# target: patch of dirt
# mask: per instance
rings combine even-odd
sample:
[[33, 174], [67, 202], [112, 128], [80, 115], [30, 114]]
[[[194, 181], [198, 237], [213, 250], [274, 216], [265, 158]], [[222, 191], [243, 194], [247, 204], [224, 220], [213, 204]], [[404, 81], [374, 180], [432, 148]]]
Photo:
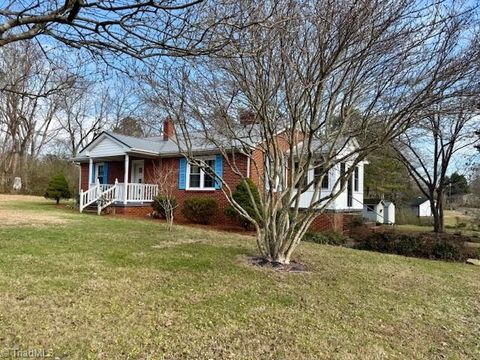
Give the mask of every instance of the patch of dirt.
[[43, 197], [27, 195], [7, 194], [0, 194], [0, 204], [3, 202], [12, 202], [16, 201], [29, 202], [41, 202], [46, 200]]
[[39, 214], [32, 212], [23, 211], [7, 209], [0, 207], [0, 226], [25, 225], [40, 225], [65, 224], [69, 222], [67, 219], [58, 216]]
[[252, 256], [247, 258], [247, 263], [254, 266], [267, 269], [271, 269], [275, 271], [285, 272], [300, 273], [310, 272], [305, 264], [300, 263], [293, 261], [289, 264], [284, 264], [277, 262], [273, 262], [261, 257], [256, 256]]
[[35, 226], [67, 224], [69, 220], [59, 215], [42, 213], [33, 211], [17, 209], [13, 209], [8, 205], [15, 201], [24, 202], [37, 202], [46, 201], [43, 198], [34, 196], [0, 194], [0, 227], [3, 226], [31, 225]]

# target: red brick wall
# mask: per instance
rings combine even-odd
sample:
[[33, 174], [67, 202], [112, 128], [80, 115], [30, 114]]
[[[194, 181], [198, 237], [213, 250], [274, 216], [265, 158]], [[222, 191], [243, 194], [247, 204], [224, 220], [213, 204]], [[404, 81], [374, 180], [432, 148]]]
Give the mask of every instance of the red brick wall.
[[84, 191], [88, 190], [89, 184], [88, 174], [89, 168], [89, 164], [87, 163], [82, 163], [81, 166], [80, 188], [80, 189]]
[[109, 172], [108, 177], [108, 181], [110, 184], [114, 184], [116, 178], [117, 180], [118, 178], [118, 182], [123, 183], [124, 181], [124, 162], [122, 161], [109, 161], [108, 164], [108, 168]]
[[143, 217], [141, 218], [148, 216], [152, 211], [152, 207], [148, 204], [149, 205], [141, 206], [117, 206], [111, 209], [110, 211], [116, 213], [114, 214], [119, 214], [134, 217]]
[[344, 224], [344, 220], [345, 214], [341, 213], [323, 213], [317, 217], [311, 225], [311, 229], [318, 231], [333, 230], [343, 232]]
[[[206, 197], [215, 199], [218, 203], [219, 209], [213, 222], [224, 224], [231, 224], [230, 219], [225, 216], [224, 211], [229, 204], [222, 190], [209, 191], [189, 190], [182, 190], [178, 189], [179, 171], [179, 163], [180, 157], [176, 157], [174, 158], [164, 158], [159, 162], [159, 166], [161, 173], [170, 174], [170, 181], [172, 194], [176, 198], [178, 206], [175, 212], [175, 216], [178, 221], [183, 222], [187, 221], [183, 216], [181, 212], [182, 207], [185, 200], [194, 197]], [[235, 173], [224, 159], [223, 178], [233, 192], [242, 178]], [[241, 172], [246, 175], [247, 171], [247, 158], [242, 155], [235, 155], [234, 159], [230, 156], [229, 160], [234, 161], [236, 165]]]

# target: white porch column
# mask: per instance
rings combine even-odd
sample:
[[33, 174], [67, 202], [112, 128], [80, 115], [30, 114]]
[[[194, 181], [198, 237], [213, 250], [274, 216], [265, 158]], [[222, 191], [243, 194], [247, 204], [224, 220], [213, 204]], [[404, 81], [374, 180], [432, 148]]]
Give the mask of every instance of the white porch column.
[[96, 182], [94, 181], [96, 180], [92, 179], [93, 175], [93, 158], [90, 157], [89, 162], [89, 168], [88, 185], [88, 189], [90, 189], [90, 184]]
[[129, 176], [129, 155], [127, 154], [125, 154], [124, 171], [124, 197], [123, 202], [126, 206], [127, 202], [128, 182]]

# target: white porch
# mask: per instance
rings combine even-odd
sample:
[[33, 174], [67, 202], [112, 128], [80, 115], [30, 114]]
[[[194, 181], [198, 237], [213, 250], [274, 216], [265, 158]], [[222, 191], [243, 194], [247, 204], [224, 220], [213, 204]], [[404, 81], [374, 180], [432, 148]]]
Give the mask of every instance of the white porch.
[[95, 158], [90, 156], [88, 170], [88, 179], [90, 179], [87, 190], [80, 189], [79, 209], [81, 213], [87, 207], [96, 203], [98, 215], [102, 210], [111, 205], [118, 204], [128, 205], [129, 204], [135, 204], [148, 203], [153, 201], [154, 197], [158, 195], [158, 185], [152, 184], [144, 183], [145, 165], [145, 160], [136, 160], [130, 161], [130, 156], [126, 153], [123, 157], [124, 163], [122, 167], [117, 167], [121, 174], [123, 169], [123, 182], [119, 182], [117, 178], [112, 182], [105, 182], [109, 177], [109, 167], [104, 165], [113, 160], [118, 164], [119, 156]]

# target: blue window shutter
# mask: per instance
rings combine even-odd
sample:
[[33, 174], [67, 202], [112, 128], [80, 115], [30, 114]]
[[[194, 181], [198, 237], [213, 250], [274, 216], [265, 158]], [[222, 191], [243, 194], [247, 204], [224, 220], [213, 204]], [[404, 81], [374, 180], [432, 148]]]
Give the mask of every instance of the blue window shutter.
[[217, 177], [215, 184], [215, 189], [221, 189], [222, 185], [222, 182], [217, 178], [223, 179], [223, 157], [221, 154], [217, 154], [219, 155], [216, 155], [215, 164], [215, 172], [218, 178]]
[[186, 158], [180, 158], [179, 165], [179, 189], [181, 190], [185, 190], [186, 188], [186, 175], [187, 165]]
[[96, 177], [95, 173], [96, 169], [96, 165], [97, 164], [93, 163], [92, 176], [91, 184], [92, 182], [93, 184], [96, 183]]
[[103, 182], [104, 184], [108, 184], [109, 182], [109, 164], [108, 162], [104, 162], [104, 175]]

